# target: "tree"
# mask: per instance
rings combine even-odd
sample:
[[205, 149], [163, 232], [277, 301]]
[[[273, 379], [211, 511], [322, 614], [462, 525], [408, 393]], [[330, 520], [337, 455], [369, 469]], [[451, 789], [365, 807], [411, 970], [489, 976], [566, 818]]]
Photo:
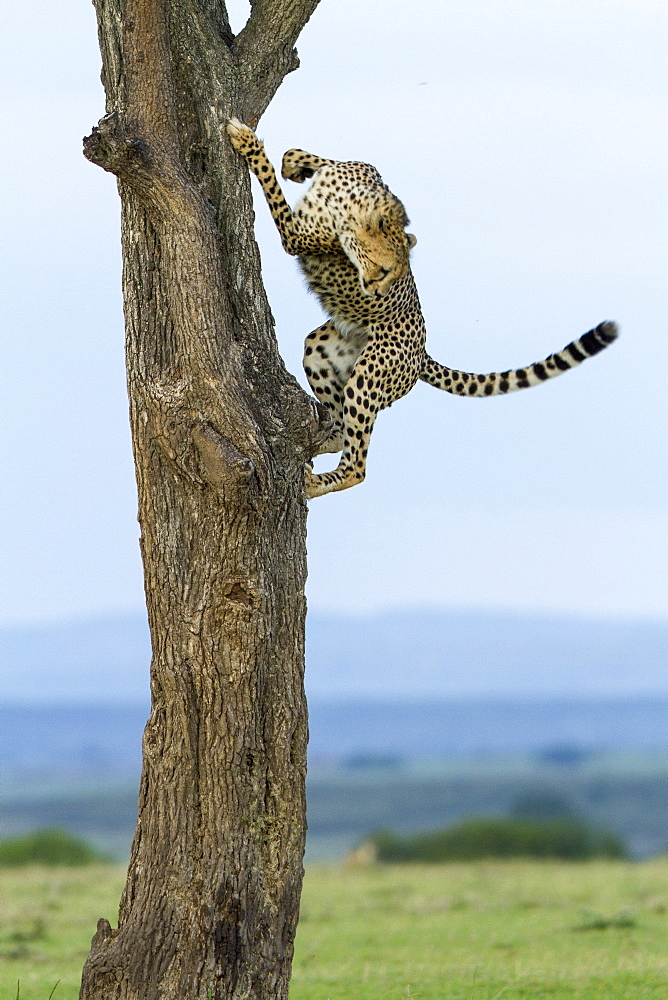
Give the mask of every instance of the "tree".
[[304, 466], [328, 432], [328, 417], [285, 370], [277, 348], [254, 240], [248, 169], [229, 142], [224, 125], [231, 115], [255, 125], [286, 74], [298, 66], [294, 43], [319, 0], [252, 0], [249, 22], [235, 38], [222, 0], [95, 0], [108, 113], [83, 143], [87, 158], [117, 176], [121, 201], [127, 367], [147, 605], [152, 640], [151, 713], [145, 730], [138, 821], [117, 930], [101, 919], [84, 969], [80, 996], [86, 1000], [279, 998], [286, 997], [300, 897], [305, 829], [306, 707], [303, 689], [303, 661], [306, 504], [303, 489]]

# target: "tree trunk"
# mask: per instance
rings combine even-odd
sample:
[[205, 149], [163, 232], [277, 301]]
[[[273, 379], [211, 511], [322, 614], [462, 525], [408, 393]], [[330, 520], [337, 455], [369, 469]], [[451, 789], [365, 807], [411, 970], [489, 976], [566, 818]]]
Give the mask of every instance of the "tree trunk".
[[121, 199], [127, 366], [147, 604], [152, 641], [151, 714], [145, 730], [138, 822], [117, 930], [101, 919], [84, 969], [80, 997], [89, 1000], [220, 1000], [286, 997], [300, 897], [305, 830], [306, 708], [303, 689], [303, 656], [306, 507], [303, 490], [304, 465], [326, 433], [326, 416], [286, 371], [278, 353], [252, 231], [252, 207], [247, 167], [230, 145], [223, 125], [231, 115], [255, 123], [287, 72], [297, 66], [294, 42], [319, 0], [254, 0], [246, 29], [234, 38], [221, 0], [96, 0], [108, 113], [84, 143], [87, 158], [117, 175]]

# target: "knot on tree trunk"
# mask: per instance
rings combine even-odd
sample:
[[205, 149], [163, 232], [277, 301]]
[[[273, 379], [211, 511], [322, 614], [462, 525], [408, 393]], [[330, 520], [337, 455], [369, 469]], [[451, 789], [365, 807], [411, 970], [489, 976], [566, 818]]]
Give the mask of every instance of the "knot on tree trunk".
[[209, 423], [203, 423], [193, 428], [192, 435], [199, 456], [201, 469], [208, 484], [222, 490], [232, 486], [236, 487], [247, 486], [255, 470], [254, 463], [239, 451], [229, 439], [219, 432]]
[[144, 440], [147, 451], [152, 451], [156, 446], [173, 467], [191, 483], [210, 487], [230, 500], [239, 500], [239, 491], [244, 491], [247, 502], [256, 499], [261, 480], [266, 479], [266, 470], [257, 443], [247, 431], [246, 438], [233, 441], [229, 430], [235, 426], [225, 422], [225, 398], [211, 392], [211, 386], [201, 382], [197, 387], [185, 385], [177, 380], [155, 380], [147, 389], [141, 409], [140, 423], [145, 435]]
[[130, 135], [121, 121], [117, 112], [114, 111], [101, 119], [97, 126], [93, 127], [92, 133], [83, 139], [83, 154], [89, 161], [120, 177], [146, 177], [150, 171], [151, 159], [148, 143], [143, 139]]
[[97, 923], [97, 928], [91, 943], [91, 952], [100, 951], [115, 937], [118, 932], [112, 928], [109, 922], [106, 918], [100, 918]]

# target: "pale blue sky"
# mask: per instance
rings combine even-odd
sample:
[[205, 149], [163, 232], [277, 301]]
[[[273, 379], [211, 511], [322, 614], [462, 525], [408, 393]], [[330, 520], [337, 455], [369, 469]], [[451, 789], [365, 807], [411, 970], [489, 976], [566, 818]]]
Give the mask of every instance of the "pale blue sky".
[[[309, 604], [321, 610], [369, 610], [396, 605], [477, 606], [653, 617], [666, 612], [665, 406], [668, 123], [666, 119], [668, 20], [664, 0], [471, 0], [394, 2], [377, 0], [323, 0], [300, 40], [301, 70], [287, 79], [259, 127], [275, 162], [290, 145], [328, 156], [372, 161], [406, 205], [419, 243], [412, 259], [428, 324], [430, 354], [453, 367], [486, 371], [536, 361], [605, 318], [619, 321], [623, 336], [611, 349], [564, 378], [509, 398], [456, 399], [422, 385], [380, 417], [372, 439], [365, 485], [311, 502]], [[81, 139], [104, 112], [93, 7], [82, 0], [24, 0], [5, 11], [2, 97], [5, 379], [4, 620], [40, 620], [140, 607], [143, 601], [124, 382], [117, 197], [113, 180], [81, 157]], [[263, 203], [257, 202], [257, 231], [281, 348], [291, 370], [300, 374], [302, 336], [321, 321], [318, 305], [305, 292], [293, 261], [283, 254]]]

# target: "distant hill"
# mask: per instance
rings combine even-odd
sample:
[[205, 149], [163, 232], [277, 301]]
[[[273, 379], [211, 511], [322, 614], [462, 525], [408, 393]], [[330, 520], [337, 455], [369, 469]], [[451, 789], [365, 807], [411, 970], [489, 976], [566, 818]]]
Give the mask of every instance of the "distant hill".
[[[642, 697], [668, 695], [666, 659], [668, 624], [662, 622], [610, 620], [481, 611], [398, 610], [364, 617], [309, 614], [307, 629], [307, 690], [313, 701], [478, 698]], [[43, 626], [5, 628], [2, 638], [2, 695], [8, 703], [144, 703], [148, 700], [149, 640], [144, 617], [131, 613]]]
[[307, 686], [315, 697], [445, 698], [621, 696], [668, 693], [666, 658], [668, 647], [668, 622], [623, 621], [482, 611], [398, 611], [357, 618], [313, 616], [308, 624]]
[[[334, 762], [345, 763], [352, 773], [371, 767], [390, 773], [402, 762], [423, 759], [473, 759], [479, 756], [503, 757], [531, 754], [546, 768], [568, 774], [599, 752], [661, 753], [668, 741], [668, 695], [660, 698], [525, 700], [445, 700], [381, 702], [377, 701], [311, 702], [309, 713], [310, 772]], [[87, 704], [54, 703], [25, 705], [0, 704], [0, 755], [4, 792], [23, 793], [36, 784], [71, 784], [76, 781], [106, 782], [139, 778], [142, 735], [149, 705]]]

